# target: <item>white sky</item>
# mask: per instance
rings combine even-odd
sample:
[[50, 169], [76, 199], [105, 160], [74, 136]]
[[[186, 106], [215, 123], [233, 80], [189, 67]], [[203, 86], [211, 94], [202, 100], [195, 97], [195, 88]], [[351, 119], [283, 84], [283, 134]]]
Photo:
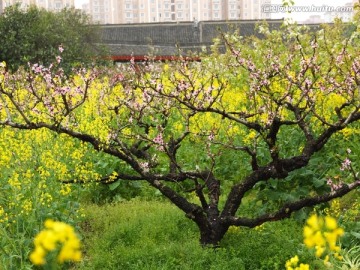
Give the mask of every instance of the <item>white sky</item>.
[[88, 0], [75, 0], [75, 7], [78, 8], [82, 8], [82, 6], [84, 3], [88, 3], [90, 1]]
[[[337, 1], [331, 0], [295, 0], [295, 5], [298, 6], [310, 6], [315, 5], [313, 6], [319, 7], [324, 5], [326, 6], [330, 6], [334, 7], [343, 6], [347, 3], [352, 2], [352, 0], [335, 0]], [[303, 12], [295, 12], [297, 13], [293, 13], [290, 15], [294, 20], [298, 20], [301, 21], [305, 20], [311, 15], [317, 14], [319, 13]], [[75, 0], [75, 7], [80, 8], [81, 8], [83, 3], [87, 3], [90, 1], [88, 0]], [[287, 16], [289, 16], [283, 13], [278, 13], [280, 14], [272, 14], [272, 18], [282, 18]], [[283, 0], [272, 0], [272, 4], [281, 4]]]

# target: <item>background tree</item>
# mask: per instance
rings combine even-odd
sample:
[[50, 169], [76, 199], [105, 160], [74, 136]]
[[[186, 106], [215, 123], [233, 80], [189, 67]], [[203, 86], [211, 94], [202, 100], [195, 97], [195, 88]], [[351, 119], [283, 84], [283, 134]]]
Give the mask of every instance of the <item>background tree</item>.
[[99, 45], [100, 36], [97, 29], [96, 25], [91, 25], [91, 21], [88, 15], [79, 10], [73, 8], [69, 9], [64, 9], [59, 12], [53, 12], [33, 6], [23, 9], [18, 4], [7, 7], [4, 12], [0, 17], [0, 37], [2, 41], [0, 45], [0, 61], [5, 61], [9, 69], [13, 71], [19, 68], [19, 66], [26, 66], [30, 63], [38, 63], [46, 66], [53, 62], [58, 53], [58, 48], [60, 45], [66, 50], [62, 55], [65, 61], [64, 68], [67, 72], [73, 66], [81, 64], [88, 65], [94, 63], [100, 63], [104, 62], [106, 52], [105, 48]]
[[[223, 34], [220, 45], [225, 43], [226, 53], [219, 53], [215, 45], [213, 55], [203, 57], [201, 63], [190, 63], [184, 60], [165, 64], [149, 62], [143, 66], [128, 65], [102, 74], [96, 69], [82, 70], [65, 80], [62, 71], [54, 66], [47, 68], [34, 66], [29, 73], [20, 72], [11, 75], [3, 69], [0, 78], [0, 125], [24, 130], [45, 129], [77, 139], [112, 157], [114, 162], [105, 165], [114, 169], [113, 173], [93, 180], [111, 185], [113, 190], [123, 181], [143, 181], [159, 191], [196, 223], [200, 231], [200, 242], [204, 245], [217, 245], [231, 226], [255, 227], [265, 222], [283, 219], [302, 209], [326, 202], [346, 194], [360, 186], [358, 171], [358, 140], [348, 140], [357, 136], [360, 117], [360, 63], [358, 30], [346, 37], [344, 25], [338, 23], [315, 31], [292, 25], [270, 32], [266, 26], [259, 26], [262, 38], [253, 37], [245, 40], [237, 34]], [[72, 179], [59, 179], [67, 183], [80, 183], [89, 179], [79, 174]]]

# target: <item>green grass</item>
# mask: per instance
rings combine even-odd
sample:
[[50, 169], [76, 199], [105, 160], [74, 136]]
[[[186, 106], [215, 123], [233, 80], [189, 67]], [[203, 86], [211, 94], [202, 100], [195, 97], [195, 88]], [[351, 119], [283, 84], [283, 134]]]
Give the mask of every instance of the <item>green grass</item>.
[[[135, 200], [116, 204], [99, 206], [95, 205], [88, 205], [85, 210], [87, 217], [82, 226], [82, 231], [85, 255], [83, 261], [78, 269], [183, 269], [249, 269], [253, 270], [260, 269], [269, 270], [284, 269], [285, 261], [297, 254], [306, 262], [312, 264], [313, 257], [310, 251], [302, 248], [302, 226], [292, 219], [267, 224], [259, 229], [231, 229], [223, 240], [219, 249], [205, 249], [200, 246], [198, 239], [198, 230], [195, 224], [186, 218], [182, 212], [168, 202], [158, 201], [145, 201]], [[311, 269], [322, 269], [315, 267]]]

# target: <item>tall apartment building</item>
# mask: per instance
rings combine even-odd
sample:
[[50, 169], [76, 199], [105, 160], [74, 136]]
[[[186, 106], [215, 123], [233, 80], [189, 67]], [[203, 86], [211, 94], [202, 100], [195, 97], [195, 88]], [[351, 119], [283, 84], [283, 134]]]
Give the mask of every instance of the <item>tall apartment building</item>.
[[52, 10], [55, 11], [60, 10], [64, 8], [74, 7], [74, 0], [36, 0], [36, 4], [40, 7], [42, 7], [48, 10]]
[[89, 4], [84, 5], [83, 9], [90, 14], [95, 22], [107, 24], [139, 23], [160, 22], [200, 21], [211, 20], [228, 20], [251, 19], [270, 19], [270, 13], [262, 13], [262, 5], [271, 2], [270, 0], [89, 0]]
[[242, 3], [241, 15], [241, 19], [249, 20], [252, 19], [270, 19], [271, 13], [262, 12], [264, 11], [263, 6], [266, 5], [270, 5], [272, 1], [268, 0], [243, 0]]
[[26, 7], [31, 5], [35, 5], [42, 8], [53, 11], [57, 11], [67, 7], [74, 7], [74, 0], [0, 0], [0, 13], [8, 6], [18, 3], [20, 3], [22, 7]]

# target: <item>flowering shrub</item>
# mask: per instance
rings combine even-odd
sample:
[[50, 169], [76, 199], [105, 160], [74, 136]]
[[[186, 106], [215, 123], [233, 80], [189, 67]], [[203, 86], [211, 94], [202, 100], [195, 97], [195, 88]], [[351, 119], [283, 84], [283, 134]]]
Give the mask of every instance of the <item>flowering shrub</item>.
[[[49, 152], [39, 160], [38, 171], [64, 183], [85, 183], [91, 181], [107, 184], [114, 189], [118, 187], [116, 183], [142, 181], [167, 198], [196, 223], [200, 231], [200, 240], [203, 245], [218, 245], [231, 226], [254, 228], [266, 222], [288, 218], [296, 211], [341, 197], [357, 189], [360, 185], [356, 166], [348, 159], [341, 167], [341, 180], [326, 183], [326, 179], [334, 179], [337, 160], [331, 159], [334, 153], [348, 148], [351, 141], [341, 138], [347, 134], [350, 138], [360, 119], [360, 103], [359, 96], [360, 64], [359, 43], [353, 42], [360, 34], [359, 29], [349, 32], [344, 25], [336, 24], [331, 27], [324, 27], [318, 31], [290, 25], [279, 30], [265, 31], [262, 38], [241, 39], [238, 34], [223, 34], [221, 39], [226, 48], [225, 53], [219, 53], [215, 44], [212, 55], [203, 57], [201, 63], [192, 63], [184, 59], [166, 64], [149, 61], [145, 65], [130, 63], [115, 69], [81, 69], [68, 76], [61, 67], [61, 58], [53, 65], [47, 67], [36, 65], [28, 72], [9, 73], [0, 66], [0, 125], [8, 128], [36, 131], [44, 130], [72, 143], [76, 141], [79, 149], [94, 149], [92, 159], [87, 161], [82, 151], [75, 151], [70, 156], [79, 163], [71, 165], [57, 161]], [[13, 174], [7, 181], [15, 190], [21, 186], [19, 175]], [[51, 202], [53, 194], [43, 194], [43, 203]], [[45, 169], [46, 162], [51, 164], [52, 173]], [[243, 206], [249, 206], [253, 212], [243, 212]], [[188, 194], [195, 194], [196, 201]], [[101, 170], [99, 164], [109, 170]]]
[[80, 241], [74, 231], [73, 227], [65, 223], [54, 221], [49, 219], [45, 221], [45, 229], [43, 230], [35, 237], [34, 242], [35, 249], [30, 255], [30, 259], [34, 265], [51, 265], [55, 262], [50, 262], [46, 259], [49, 253], [56, 253], [56, 262], [60, 264], [69, 261], [73, 261], [77, 262], [81, 260]]

